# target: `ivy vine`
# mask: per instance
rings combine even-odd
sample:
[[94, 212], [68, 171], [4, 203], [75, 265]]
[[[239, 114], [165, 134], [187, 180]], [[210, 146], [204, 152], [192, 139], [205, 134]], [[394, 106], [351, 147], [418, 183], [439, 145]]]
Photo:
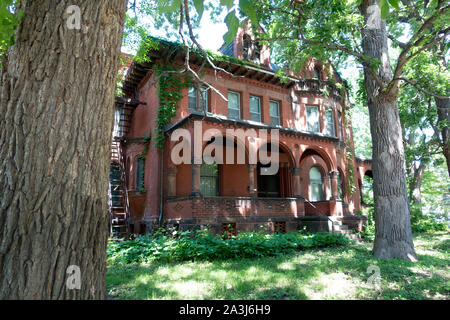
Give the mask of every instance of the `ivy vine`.
[[182, 88], [192, 86], [192, 75], [186, 73], [181, 75], [178, 71], [182, 68], [180, 66], [176, 66], [159, 64], [155, 66], [155, 73], [159, 80], [159, 107], [156, 119], [156, 124], [155, 131], [156, 135], [155, 140], [158, 151], [162, 151], [165, 139], [164, 128], [172, 119], [176, 113], [177, 106], [182, 98]]
[[[355, 176], [354, 157], [354, 148], [350, 139], [346, 138], [345, 143], [346, 149], [345, 153], [346, 163], [346, 169], [348, 180], [347, 188], [346, 193], [349, 195], [353, 195], [356, 190], [356, 188], [354, 180]], [[349, 129], [350, 125], [347, 119], [344, 114], [344, 128]]]

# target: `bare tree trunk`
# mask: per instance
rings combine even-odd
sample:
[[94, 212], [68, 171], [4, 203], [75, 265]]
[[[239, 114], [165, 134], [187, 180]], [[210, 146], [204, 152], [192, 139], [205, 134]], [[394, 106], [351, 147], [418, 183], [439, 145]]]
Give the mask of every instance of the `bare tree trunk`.
[[[127, 0], [102, 0], [90, 1], [68, 0], [25, 0], [24, 15], [16, 33], [16, 44], [8, 50], [1, 73], [0, 124], [0, 299], [102, 299], [106, 297], [105, 275], [106, 271], [105, 255], [108, 234], [107, 197], [110, 143], [113, 118], [115, 78], [118, 69], [121, 41]], [[79, 266], [81, 273], [80, 289], [70, 289], [66, 284], [69, 275], [67, 270], [70, 265]], [[81, 13], [81, 30], [69, 28], [68, 22], [75, 23], [77, 10], [66, 12], [70, 5], [78, 5]]]
[[[450, 124], [450, 99], [441, 99], [436, 97], [435, 100], [437, 108], [438, 119], [438, 123], [446, 121]], [[441, 139], [444, 157], [445, 157], [448, 169], [448, 173], [450, 177], [450, 129], [448, 126], [444, 126], [441, 131]]]
[[[366, 68], [365, 73], [365, 84], [368, 101], [373, 149], [374, 206], [376, 231], [373, 251], [374, 257], [389, 258], [398, 258], [408, 260], [417, 260], [412, 239], [409, 205], [406, 183], [406, 176], [405, 160], [397, 97], [393, 94], [388, 94], [380, 89], [380, 85]], [[363, 0], [360, 9], [365, 21], [365, 25], [362, 31], [362, 43], [364, 55], [379, 59], [381, 63], [377, 72], [379, 78], [386, 84], [392, 79], [392, 73], [390, 65], [385, 21], [381, 19], [381, 14], [376, 0]]]

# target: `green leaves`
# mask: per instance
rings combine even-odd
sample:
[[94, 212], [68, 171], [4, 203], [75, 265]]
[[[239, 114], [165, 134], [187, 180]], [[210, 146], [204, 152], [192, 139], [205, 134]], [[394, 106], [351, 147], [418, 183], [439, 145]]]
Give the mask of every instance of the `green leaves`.
[[162, 13], [170, 13], [175, 11], [179, 9], [181, 4], [181, 0], [163, 0], [158, 2], [158, 10]]
[[193, 0], [194, 4], [195, 7], [198, 13], [200, 18], [202, 17], [204, 9], [204, 5], [203, 0]]
[[229, 10], [234, 4], [234, 0], [220, 0], [220, 4], [226, 6]]
[[[225, 24], [226, 22], [228, 28], [228, 32], [224, 36], [224, 40], [226, 44], [231, 43], [236, 35], [237, 31], [239, 27], [239, 20], [236, 15], [236, 10], [231, 10], [233, 11], [229, 12], [225, 19]], [[241, 14], [249, 18], [254, 27], [258, 27], [258, 17], [255, 8], [253, 4], [250, 0], [239, 0], [239, 9]], [[221, 0], [221, 5], [226, 5], [228, 9], [232, 7], [233, 1]]]
[[388, 16], [389, 14], [390, 6], [397, 10], [400, 10], [399, 1], [400, 0], [379, 0], [378, 4], [381, 10], [381, 18], [385, 20]]
[[258, 25], [258, 21], [256, 11], [254, 6], [250, 0], [240, 0], [239, 2], [239, 6], [240, 10], [245, 16], [249, 17], [250, 21], [256, 26]]
[[226, 16], [225, 20], [225, 24], [226, 22], [228, 28], [228, 32], [224, 35], [224, 39], [226, 45], [232, 42], [236, 34], [239, 27], [239, 20], [236, 16], [235, 10], [233, 10]]
[[14, 5], [17, 5], [17, 1], [13, 0], [0, 0], [0, 51], [4, 50], [8, 47], [14, 44], [14, 34], [17, 27], [18, 26], [23, 13], [23, 11], [20, 11], [14, 14]]
[[387, 0], [379, 0], [378, 4], [380, 8], [381, 12], [381, 17], [382, 19], [386, 19], [389, 13], [389, 4]]

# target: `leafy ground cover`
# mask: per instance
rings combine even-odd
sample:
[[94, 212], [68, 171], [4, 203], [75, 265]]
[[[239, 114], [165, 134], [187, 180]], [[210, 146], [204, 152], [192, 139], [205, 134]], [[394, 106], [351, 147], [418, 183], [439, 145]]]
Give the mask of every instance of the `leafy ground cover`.
[[[175, 262], [160, 260], [126, 263], [109, 260], [107, 279], [109, 299], [303, 299], [449, 299], [450, 287], [449, 275], [450, 255], [450, 232], [438, 232], [433, 234], [415, 235], [414, 240], [419, 261], [414, 263], [395, 259], [387, 260], [373, 258], [371, 254], [372, 243], [368, 243], [300, 250], [271, 256], [234, 259], [206, 260]], [[379, 269], [379, 278], [375, 276]]]

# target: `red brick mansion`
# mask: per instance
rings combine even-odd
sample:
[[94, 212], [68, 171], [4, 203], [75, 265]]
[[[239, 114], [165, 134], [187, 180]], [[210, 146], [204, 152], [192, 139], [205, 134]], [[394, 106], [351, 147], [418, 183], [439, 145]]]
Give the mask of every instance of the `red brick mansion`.
[[[285, 78], [278, 77], [271, 61], [269, 48], [253, 42], [251, 32], [245, 28], [240, 30], [232, 43], [219, 49], [222, 54], [231, 58], [215, 60], [215, 65], [227, 72], [217, 71], [210, 67], [199, 53], [191, 53], [190, 65], [214, 90], [200, 83], [182, 89], [182, 96], [174, 116], [164, 128], [165, 141], [161, 152], [155, 146], [155, 129], [159, 106], [158, 82], [155, 71], [155, 64], [184, 65], [185, 51], [179, 44], [161, 41], [158, 48], [148, 52], [151, 62], [143, 63], [133, 62], [128, 70], [123, 86], [124, 97], [116, 98], [116, 120], [111, 167], [111, 221], [113, 233], [144, 233], [159, 225], [173, 226], [182, 230], [207, 226], [216, 233], [266, 229], [281, 232], [295, 231], [305, 226], [314, 231], [359, 230], [366, 219], [357, 214], [361, 207], [361, 183], [365, 175], [371, 175], [371, 161], [354, 158], [353, 135], [350, 118], [348, 94], [338, 74], [328, 65], [311, 58], [301, 72]], [[194, 157], [196, 148], [202, 152], [216, 140], [214, 133], [228, 143], [222, 156], [236, 161], [221, 163], [207, 163]], [[271, 155], [275, 133], [277, 129], [279, 167], [275, 174], [265, 175], [268, 164], [252, 160], [252, 151], [264, 150]], [[173, 160], [172, 153], [181, 140], [200, 135], [200, 144], [192, 147], [189, 163], [179, 163]], [[267, 136], [262, 135], [241, 137], [229, 133], [240, 129], [244, 132], [268, 132]], [[181, 136], [173, 140], [173, 135], [181, 132]], [[203, 135], [213, 132], [205, 140]], [[241, 151], [241, 160], [236, 159]]]

